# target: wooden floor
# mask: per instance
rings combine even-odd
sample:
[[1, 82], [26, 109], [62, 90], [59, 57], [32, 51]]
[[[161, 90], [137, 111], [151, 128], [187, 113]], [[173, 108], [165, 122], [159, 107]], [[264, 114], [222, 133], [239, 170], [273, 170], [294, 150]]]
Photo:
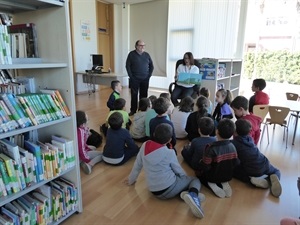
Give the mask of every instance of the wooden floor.
[[[121, 167], [113, 167], [100, 163], [94, 167], [91, 175], [86, 175], [81, 172], [83, 203], [83, 213], [72, 216], [62, 224], [66, 225], [83, 224], [87, 225], [92, 224], [124, 224], [136, 225], [173, 224], [230, 225], [272, 225], [279, 224], [280, 219], [284, 217], [300, 217], [300, 198], [296, 186], [297, 178], [300, 174], [300, 127], [298, 130], [294, 147], [291, 143], [293, 127], [290, 127], [289, 142], [289, 146], [285, 150], [285, 144], [282, 140], [282, 131], [281, 127], [277, 126], [273, 137], [273, 129], [270, 129], [270, 144], [268, 145], [265, 136], [261, 144], [261, 151], [268, 157], [272, 164], [281, 170], [281, 183], [283, 188], [283, 192], [279, 199], [270, 195], [269, 190], [255, 188], [234, 179], [230, 183], [233, 190], [233, 194], [231, 198], [221, 199], [217, 197], [209, 190], [204, 186], [200, 191], [206, 195], [206, 201], [202, 204], [205, 214], [204, 219], [198, 219], [194, 217], [186, 205], [179, 197], [169, 200], [164, 201], [156, 199], [147, 189], [143, 171], [140, 175], [135, 186], [127, 186], [122, 183], [129, 173], [134, 162], [134, 158]], [[89, 127], [99, 131], [99, 125], [104, 122], [108, 111], [106, 105], [106, 101], [111, 91], [109, 88], [101, 87], [100, 91], [90, 95], [84, 94], [76, 96], [76, 109], [85, 110], [89, 116]], [[182, 156], [178, 153], [178, 160], [189, 175], [193, 175], [193, 172], [183, 160]], [[124, 88], [122, 95], [127, 101], [127, 111], [129, 111], [130, 101], [128, 88]], [[177, 147], [179, 153], [186, 141], [180, 140]], [[152, 90], [149, 94], [159, 95], [159, 93]], [[99, 149], [102, 150], [103, 144]]]

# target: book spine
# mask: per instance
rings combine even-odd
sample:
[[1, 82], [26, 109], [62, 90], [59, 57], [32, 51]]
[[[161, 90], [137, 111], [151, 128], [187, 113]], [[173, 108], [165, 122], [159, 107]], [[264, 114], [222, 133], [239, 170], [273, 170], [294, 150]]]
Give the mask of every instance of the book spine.
[[60, 108], [56, 105], [50, 94], [43, 94], [48, 100], [48, 101], [51, 105], [55, 112], [58, 118], [61, 119], [64, 117], [63, 113], [62, 113]]
[[50, 111], [49, 110], [43, 102], [39, 96], [40, 95], [34, 94], [33, 96], [36, 100], [36, 101], [39, 105], [44, 115], [47, 117], [48, 121], [50, 121], [54, 120], [51, 115]]
[[26, 126], [27, 127], [32, 125], [28, 117], [26, 117], [22, 110], [22, 109], [19, 103], [18, 103], [13, 95], [9, 93], [6, 94], [13, 107], [14, 107], [20, 117], [23, 121], [23, 122]]
[[5, 196], [7, 196], [7, 193], [6, 189], [2, 176], [0, 176], [0, 197]]
[[23, 170], [22, 165], [20, 165], [15, 161], [13, 161], [13, 163], [15, 171], [19, 186], [21, 190], [25, 189], [26, 187], [25, 179]]
[[22, 96], [26, 102], [31, 112], [32, 112], [36, 119], [38, 124], [44, 123], [44, 120], [37, 109], [35, 105], [31, 99], [29, 95], [24, 96], [26, 95]]
[[8, 108], [11, 113], [12, 117], [19, 125], [19, 127], [24, 128], [26, 127], [26, 125], [23, 121], [21, 117], [19, 115], [16, 110], [13, 106], [12, 104], [5, 93], [1, 93], [3, 94], [0, 94], [0, 97], [4, 102]]
[[[16, 193], [20, 191], [19, 183], [18, 182], [15, 171], [13, 161], [12, 159], [4, 159], [5, 166], [7, 170], [8, 175], [10, 179], [13, 193]], [[1, 155], [0, 157], [3, 159]]]
[[34, 125], [38, 125], [38, 123], [33, 113], [30, 109], [26, 102], [22, 96], [17, 96], [18, 99], [20, 103], [24, 109], [27, 113], [28, 117], [29, 117], [33, 124]]
[[53, 120], [55, 120], [59, 119], [58, 116], [57, 116], [55, 111], [52, 106], [48, 101], [47, 97], [43, 94], [39, 94], [38, 96], [42, 102], [48, 110]]
[[43, 119], [44, 123], [46, 122], [50, 122], [49, 121], [47, 117], [44, 112], [40, 106], [40, 105], [37, 100], [36, 101], [35, 95], [30, 95], [29, 97], [31, 100], [33, 104], [33, 107], [35, 107], [38, 113], [41, 117]]
[[55, 94], [56, 94], [58, 98], [61, 103], [61, 105], [62, 105], [65, 112], [66, 112], [67, 116], [71, 116], [71, 114], [67, 106], [60, 93], [57, 89], [55, 92]]
[[24, 175], [25, 182], [27, 187], [28, 187], [32, 184], [31, 183], [29, 175], [29, 171], [26, 157], [25, 156], [21, 156], [21, 162]]
[[5, 165], [4, 160], [3, 162], [0, 158], [0, 170], [4, 184], [8, 195], [12, 194], [12, 189], [11, 182], [9, 177], [8, 172]]
[[18, 123], [15, 121], [10, 111], [6, 105], [3, 100], [0, 100], [0, 105], [1, 103], [2, 108], [5, 112], [6, 116], [7, 114], [7, 120], [8, 118], [9, 122], [8, 121], [10, 129], [13, 130], [19, 127]]

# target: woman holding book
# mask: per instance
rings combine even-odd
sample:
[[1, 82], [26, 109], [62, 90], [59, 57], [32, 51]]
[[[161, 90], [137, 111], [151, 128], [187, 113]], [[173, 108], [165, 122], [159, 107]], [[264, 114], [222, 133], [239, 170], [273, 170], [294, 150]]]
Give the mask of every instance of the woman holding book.
[[184, 55], [183, 59], [183, 63], [178, 66], [176, 70], [175, 79], [175, 87], [172, 93], [171, 94], [171, 100], [174, 105], [174, 106], [178, 106], [179, 104], [178, 100], [179, 96], [183, 98], [187, 96], [192, 96], [192, 95], [194, 91], [195, 84], [189, 84], [183, 83], [178, 80], [179, 76], [181, 76], [187, 74], [199, 74], [200, 80], [201, 78], [199, 73], [199, 69], [194, 63], [194, 58], [192, 53], [187, 51]]

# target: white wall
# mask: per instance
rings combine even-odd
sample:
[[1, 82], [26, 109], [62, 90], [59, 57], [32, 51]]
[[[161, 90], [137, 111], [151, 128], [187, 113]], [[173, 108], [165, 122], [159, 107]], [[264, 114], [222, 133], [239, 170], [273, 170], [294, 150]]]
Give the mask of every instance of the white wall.
[[[187, 2], [175, 0], [160, 0], [156, 1], [129, 5], [114, 4], [114, 38], [115, 72], [118, 73], [126, 74], [125, 64], [128, 52], [134, 49], [134, 44], [137, 39], [143, 39], [146, 44], [146, 51], [149, 52], [154, 62], [155, 69], [152, 77], [150, 81], [150, 86], [164, 89], [168, 88], [169, 83], [173, 82], [175, 61], [183, 56], [185, 51], [190, 51], [195, 52], [194, 57], [216, 57], [241, 58], [243, 50], [245, 22], [248, 0], [221, 1], [191, 0]], [[97, 49], [96, 38], [96, 14], [95, 10], [90, 10], [96, 8], [95, 0], [73, 0], [72, 15], [74, 31], [74, 37], [75, 71], [87, 69], [89, 61], [88, 57], [93, 51]], [[186, 38], [179, 42], [172, 42], [171, 38], [171, 34], [176, 28], [181, 29], [180, 25], [188, 18], [190, 23], [190, 27], [183, 27], [183, 29], [192, 29], [194, 36], [190, 37], [191, 45]], [[91, 22], [91, 41], [87, 42], [80, 39], [80, 19], [89, 19]], [[191, 13], [185, 13], [184, 6], [192, 3], [189, 8], [193, 10]], [[128, 85], [128, 79], [124, 77], [123, 85]], [[177, 11], [174, 11], [174, 4]]]
[[[74, 59], [74, 72], [79, 71], [84, 71], [87, 69], [91, 69], [92, 67], [90, 59], [90, 54], [97, 53], [97, 49], [96, 16], [96, 4], [95, 0], [73, 0], [70, 6], [71, 12], [71, 19], [72, 39], [73, 37], [72, 43]], [[88, 22], [90, 25], [90, 40], [84, 40], [81, 34], [81, 22]], [[74, 77], [74, 81], [77, 82], [77, 92], [84, 92], [88, 90], [87, 84], [82, 83], [82, 77], [81, 75], [78, 77]]]

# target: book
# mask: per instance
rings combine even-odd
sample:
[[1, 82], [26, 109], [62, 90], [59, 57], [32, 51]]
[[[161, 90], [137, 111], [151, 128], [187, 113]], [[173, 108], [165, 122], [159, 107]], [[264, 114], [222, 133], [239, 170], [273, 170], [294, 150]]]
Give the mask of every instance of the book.
[[3, 100], [0, 100], [0, 104], [5, 113], [6, 116], [8, 121], [7, 124], [8, 122], [8, 126], [10, 129], [11, 130], [17, 129], [19, 126], [19, 125], [15, 120], [12, 115], [10, 111]]
[[0, 214], [0, 218], [1, 224], [8, 225], [14, 225], [13, 220], [11, 218], [4, 214]]
[[13, 119], [18, 123], [19, 127], [24, 128], [27, 126], [23, 118], [21, 118], [17, 111], [14, 107], [12, 103], [9, 99], [7, 94], [5, 93], [0, 93], [0, 99], [3, 100], [3, 101], [11, 113], [12, 117], [12, 119]]
[[1, 174], [0, 172], [0, 197], [5, 196], [7, 196], [7, 193], [5, 185]]
[[29, 77], [19, 76], [16, 78], [16, 82], [22, 83], [24, 86], [25, 90], [24, 90], [25, 92], [23, 93], [36, 93], [35, 82], [35, 78], [33, 77]]
[[75, 159], [74, 144], [73, 140], [71, 140], [65, 137], [58, 135], [52, 135], [51, 139], [59, 142], [64, 143], [65, 143], [65, 161], [66, 169], [71, 168], [69, 167], [75, 166]]
[[0, 171], [3, 182], [4, 183], [7, 194], [8, 195], [12, 194], [12, 187], [9, 175], [8, 176], [8, 172], [5, 165], [4, 160], [3, 162], [0, 158]]
[[48, 211], [49, 215], [48, 218], [49, 222], [48, 224], [52, 222], [53, 222], [53, 213], [52, 200], [51, 187], [48, 185], [46, 184], [41, 186], [36, 189], [35, 188], [35, 192], [38, 192], [43, 195], [47, 198], [49, 199], [49, 213]]
[[37, 220], [36, 223], [39, 224], [45, 224], [44, 221], [44, 215], [43, 217], [44, 211], [44, 204], [35, 198], [30, 194], [26, 194], [26, 195], [21, 196], [26, 200], [32, 205], [34, 206], [36, 216]]
[[31, 110], [30, 109], [24, 98], [21, 96], [17, 96], [17, 98], [22, 106], [23, 109], [25, 110], [33, 125], [37, 125], [39, 124], [35, 116]]
[[27, 23], [25, 24], [15, 24], [8, 27], [8, 33], [10, 34], [17, 33], [21, 33], [26, 34], [26, 49], [27, 57], [30, 58], [37, 58], [38, 56], [37, 34], [36, 29], [36, 25], [33, 23]]
[[18, 215], [15, 214], [8, 210], [4, 207], [2, 207], [1, 210], [2, 214], [4, 214], [8, 217], [12, 219], [14, 225], [20, 225], [20, 221]]
[[24, 144], [24, 148], [28, 150], [30, 152], [35, 156], [37, 165], [36, 168], [37, 168], [36, 173], [37, 182], [40, 182], [44, 180], [44, 173], [42, 160], [41, 155], [41, 151], [40, 146], [30, 141], [26, 141], [25, 139]]
[[187, 73], [179, 73], [178, 76], [177, 84], [178, 83], [189, 85], [201, 85], [202, 75], [203, 74]]
[[25, 209], [16, 201], [13, 201], [12, 204], [18, 211], [17, 212], [20, 218], [21, 218], [20, 220], [22, 225], [30, 225], [30, 222], [29, 215]]
[[41, 225], [42, 224], [46, 224], [51, 223], [48, 221], [50, 221], [49, 219], [50, 213], [49, 213], [51, 209], [49, 208], [50, 206], [49, 202], [51, 198], [49, 198], [38, 192], [34, 191], [33, 193], [32, 191], [32, 196], [36, 199], [41, 202], [43, 206], [44, 212], [41, 219], [42, 219]]
[[15, 200], [27, 211], [28, 215], [29, 213], [30, 225], [36, 225], [37, 223], [37, 219], [36, 206], [29, 201], [25, 197], [25, 195], [22, 196]]
[[16, 172], [16, 176], [19, 183], [20, 188], [23, 190], [26, 186], [24, 174], [22, 164], [18, 145], [6, 139], [1, 139], [0, 142], [0, 152], [1, 152], [7, 155], [15, 161], [13, 161], [15, 172]]
[[15, 193], [19, 192], [20, 191], [20, 187], [17, 179], [16, 174], [14, 167], [14, 163], [13, 160], [6, 155], [2, 153], [0, 153], [0, 161], [2, 161], [6, 167], [7, 173], [10, 179], [10, 183], [12, 188], [12, 192]]
[[55, 102], [61, 109], [65, 114], [66, 116], [70, 116], [71, 115], [69, 110], [59, 91], [60, 90], [54, 89], [40, 89], [41, 92], [47, 94], [51, 94], [51, 96], [54, 100]]
[[35, 179], [34, 178], [35, 174], [34, 176], [35, 167], [34, 158], [33, 154], [26, 150], [20, 147], [19, 146], [19, 150], [21, 158], [24, 157], [26, 160], [27, 170], [27, 174], [25, 171], [23, 175], [28, 174], [28, 178], [27, 180], [25, 175], [25, 179], [27, 186], [30, 186], [32, 182], [34, 182]]

